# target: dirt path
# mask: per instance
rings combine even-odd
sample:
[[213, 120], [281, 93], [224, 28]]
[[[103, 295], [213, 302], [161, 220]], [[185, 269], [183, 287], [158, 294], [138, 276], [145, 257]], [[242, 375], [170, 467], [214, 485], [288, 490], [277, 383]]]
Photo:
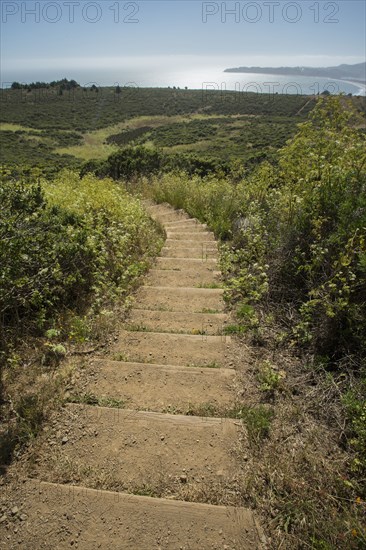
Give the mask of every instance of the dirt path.
[[13, 502], [13, 519], [6, 517], [0, 526], [8, 525], [0, 548], [55, 548], [153, 550], [185, 549], [252, 550], [262, 548], [255, 518], [250, 510], [235, 506], [235, 489], [241, 474], [237, 440], [246, 438], [239, 421], [219, 416], [223, 411], [234, 406], [236, 398], [235, 373], [230, 360], [230, 338], [223, 336], [223, 326], [226, 320], [217, 260], [217, 247], [213, 235], [201, 224], [166, 206], [149, 206], [150, 214], [164, 224], [167, 234], [166, 244], [155, 266], [138, 292], [128, 321], [106, 357], [96, 357], [90, 365], [82, 403], [71, 403], [64, 407], [36, 444], [43, 452], [35, 455], [28, 469], [29, 479], [19, 479], [18, 500]]

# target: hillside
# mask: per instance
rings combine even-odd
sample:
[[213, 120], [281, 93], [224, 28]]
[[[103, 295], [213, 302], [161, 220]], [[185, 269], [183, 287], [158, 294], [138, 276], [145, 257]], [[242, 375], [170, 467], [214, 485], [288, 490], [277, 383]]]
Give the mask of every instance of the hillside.
[[[10, 89], [11, 108], [5, 113], [2, 139], [7, 143], [0, 173], [0, 394], [1, 538], [8, 548], [48, 548], [51, 530], [60, 549], [135, 548], [268, 550], [362, 550], [365, 546], [366, 358], [365, 105], [363, 98], [228, 95], [228, 102], [214, 93], [203, 107], [202, 98], [182, 90], [142, 90], [143, 106], [134, 95], [118, 104], [116, 89], [78, 90], [74, 98], [52, 93], [44, 105], [36, 102], [36, 88], [26, 93], [29, 103], [18, 102]], [[171, 115], [164, 115], [158, 102], [174, 96]], [[69, 168], [60, 169], [60, 157]]]
[[274, 158], [276, 151], [296, 132], [296, 124], [303, 121], [315, 103], [306, 96], [244, 94], [165, 89], [101, 88], [97, 89], [73, 87], [60, 93], [60, 89], [42, 84], [40, 88], [1, 90], [0, 162], [47, 167], [80, 166], [83, 161], [106, 158], [121, 147], [136, 145], [159, 148], [168, 154], [190, 153], [227, 162], [237, 160], [249, 165], [263, 158]]

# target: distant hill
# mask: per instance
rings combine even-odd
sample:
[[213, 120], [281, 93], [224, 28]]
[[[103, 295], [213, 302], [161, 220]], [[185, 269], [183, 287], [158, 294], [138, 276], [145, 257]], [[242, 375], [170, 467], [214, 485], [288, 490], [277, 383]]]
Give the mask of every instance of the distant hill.
[[223, 72], [232, 73], [253, 73], [298, 76], [306, 76], [330, 78], [344, 80], [355, 80], [365, 82], [366, 80], [366, 62], [352, 65], [344, 64], [333, 67], [316, 68], [312, 67], [279, 67], [275, 68], [265, 67], [248, 67], [228, 68]]

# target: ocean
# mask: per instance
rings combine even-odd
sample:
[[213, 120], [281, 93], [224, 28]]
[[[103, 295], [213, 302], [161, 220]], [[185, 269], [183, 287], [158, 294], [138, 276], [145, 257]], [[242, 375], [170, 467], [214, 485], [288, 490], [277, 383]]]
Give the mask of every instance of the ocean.
[[270, 74], [226, 73], [222, 67], [193, 66], [189, 68], [185, 66], [181, 70], [177, 67], [152, 65], [147, 64], [143, 67], [140, 63], [135, 67], [130, 63], [123, 66], [103, 69], [99, 67], [94, 70], [89, 66], [86, 70], [73, 67], [68, 70], [57, 70], [45, 69], [37, 71], [6, 71], [1, 74], [1, 88], [8, 88], [14, 80], [26, 83], [34, 81], [50, 81], [60, 79], [64, 77], [75, 80], [84, 86], [95, 84], [99, 86], [130, 86], [143, 88], [150, 87], [172, 87], [205, 90], [213, 90], [262, 93], [269, 94], [299, 94], [309, 95], [320, 94], [326, 90], [334, 94], [341, 93], [366, 96], [366, 85], [361, 83], [315, 77], [268, 75]]

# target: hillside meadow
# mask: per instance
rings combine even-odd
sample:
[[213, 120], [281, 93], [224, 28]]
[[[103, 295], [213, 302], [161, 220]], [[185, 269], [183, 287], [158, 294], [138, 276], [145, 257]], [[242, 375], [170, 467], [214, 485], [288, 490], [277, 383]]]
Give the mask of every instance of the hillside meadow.
[[296, 124], [303, 119], [315, 103], [306, 96], [242, 94], [195, 90], [121, 88], [118, 94], [115, 88], [74, 88], [62, 91], [52, 87], [46, 88], [13, 89], [0, 91], [1, 118], [0, 141], [0, 162], [43, 167], [47, 172], [50, 164], [59, 168], [67, 166], [77, 167], [84, 161], [92, 159], [105, 159], [120, 146], [139, 145], [161, 149], [167, 153], [196, 153], [202, 156], [228, 161], [238, 159], [244, 162], [275, 156], [275, 152], [295, 132]]

